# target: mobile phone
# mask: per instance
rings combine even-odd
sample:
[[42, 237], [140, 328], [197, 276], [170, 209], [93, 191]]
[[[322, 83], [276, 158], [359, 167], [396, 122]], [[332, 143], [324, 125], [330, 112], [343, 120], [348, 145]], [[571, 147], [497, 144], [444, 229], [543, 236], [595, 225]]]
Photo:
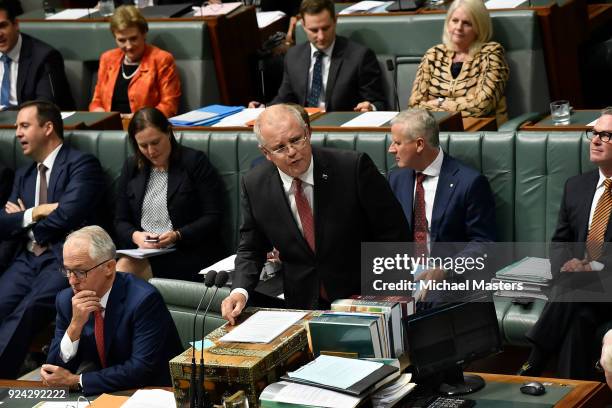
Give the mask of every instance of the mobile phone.
[[145, 238], [144, 242], [149, 243], [157, 243], [159, 242], [159, 238], [150, 237], [146, 237], [148, 238]]

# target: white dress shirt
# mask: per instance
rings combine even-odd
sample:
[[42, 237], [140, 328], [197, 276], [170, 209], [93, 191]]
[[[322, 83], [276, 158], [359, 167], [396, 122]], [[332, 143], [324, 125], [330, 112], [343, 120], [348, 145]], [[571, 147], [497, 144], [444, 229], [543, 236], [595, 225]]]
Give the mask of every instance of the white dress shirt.
[[[39, 205], [39, 198], [38, 194], [40, 186], [40, 175], [37, 168], [34, 170], [37, 172], [35, 192], [35, 202], [34, 207], [26, 209], [23, 216], [22, 225], [24, 228], [27, 227], [33, 223], [32, 216], [33, 208]], [[42, 163], [47, 169], [45, 175], [47, 186], [49, 186], [49, 182], [53, 167], [57, 156], [63, 144], [60, 144], [44, 159]], [[32, 245], [35, 239], [32, 230], [27, 233], [30, 240], [27, 245], [28, 250], [32, 251]]]
[[[283, 185], [283, 189], [290, 205], [290, 209], [294, 219], [295, 220], [300, 231], [303, 233], [302, 226], [297, 207], [295, 197], [295, 190], [293, 187], [293, 177], [290, 176], [278, 169], [279, 174]], [[314, 157], [311, 156], [310, 164], [306, 172], [299, 177], [302, 182], [302, 190], [309, 204], [314, 216]], [[243, 288], [236, 288], [231, 291], [230, 295], [234, 293], [241, 293], [248, 299], [248, 292]]]
[[319, 51], [323, 53], [322, 62], [322, 89], [319, 98], [318, 107], [325, 111], [325, 98], [327, 86], [327, 83], [333, 50], [335, 44], [335, 40], [327, 49], [323, 50], [318, 50], [312, 43], [310, 44], [311, 58], [310, 63], [308, 80], [307, 97], [310, 93], [313, 75], [314, 68], [316, 61], [315, 52]]
[[[20, 33], [16, 44], [7, 54], [11, 60], [10, 69], [10, 93], [9, 102], [11, 106], [18, 106], [17, 93], [17, 79], [18, 75], [19, 61], [20, 53], [22, 45], [22, 37]], [[0, 82], [4, 75], [4, 64], [0, 62]], [[0, 57], [4, 54], [0, 52]]]
[[[440, 147], [439, 152], [434, 161], [421, 172], [427, 176], [423, 181], [426, 214], [427, 224], [427, 247], [429, 252], [431, 250], [430, 237], [432, 217], [434, 203], [438, 183], [444, 156], [443, 151]], [[416, 176], [415, 178], [413, 196], [413, 210], [415, 205], [416, 183]]]

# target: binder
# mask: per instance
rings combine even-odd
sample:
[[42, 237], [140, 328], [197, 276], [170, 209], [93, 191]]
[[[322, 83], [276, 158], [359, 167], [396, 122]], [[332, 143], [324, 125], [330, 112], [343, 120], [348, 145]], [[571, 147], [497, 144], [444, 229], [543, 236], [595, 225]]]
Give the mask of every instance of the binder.
[[382, 365], [382, 366], [361, 380], [346, 389], [332, 386], [325, 384], [309, 381], [285, 375], [280, 378], [283, 380], [323, 388], [355, 396], [362, 397], [366, 396], [399, 376], [400, 372], [398, 368], [390, 365]]

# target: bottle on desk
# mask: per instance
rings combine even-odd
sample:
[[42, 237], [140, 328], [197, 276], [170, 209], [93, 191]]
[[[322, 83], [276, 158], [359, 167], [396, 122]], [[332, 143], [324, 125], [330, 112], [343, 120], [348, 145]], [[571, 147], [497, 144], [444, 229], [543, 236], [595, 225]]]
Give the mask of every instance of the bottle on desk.
[[46, 18], [48, 18], [55, 14], [56, 12], [55, 8], [52, 6], [48, 0], [43, 0], [42, 3], [42, 7], [44, 11], [45, 17]]

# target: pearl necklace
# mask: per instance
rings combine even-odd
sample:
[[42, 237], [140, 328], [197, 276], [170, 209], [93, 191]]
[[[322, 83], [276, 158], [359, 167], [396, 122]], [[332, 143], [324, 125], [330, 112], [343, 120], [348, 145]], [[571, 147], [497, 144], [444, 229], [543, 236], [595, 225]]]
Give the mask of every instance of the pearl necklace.
[[127, 64], [130, 65], [137, 65], [138, 67], [132, 74], [128, 75], [125, 72], [124, 65], [126, 64], [125, 57], [123, 62], [122, 60], [121, 69], [122, 75], [125, 80], [128, 80], [132, 78], [138, 72], [139, 68], [139, 63], [135, 64]]

